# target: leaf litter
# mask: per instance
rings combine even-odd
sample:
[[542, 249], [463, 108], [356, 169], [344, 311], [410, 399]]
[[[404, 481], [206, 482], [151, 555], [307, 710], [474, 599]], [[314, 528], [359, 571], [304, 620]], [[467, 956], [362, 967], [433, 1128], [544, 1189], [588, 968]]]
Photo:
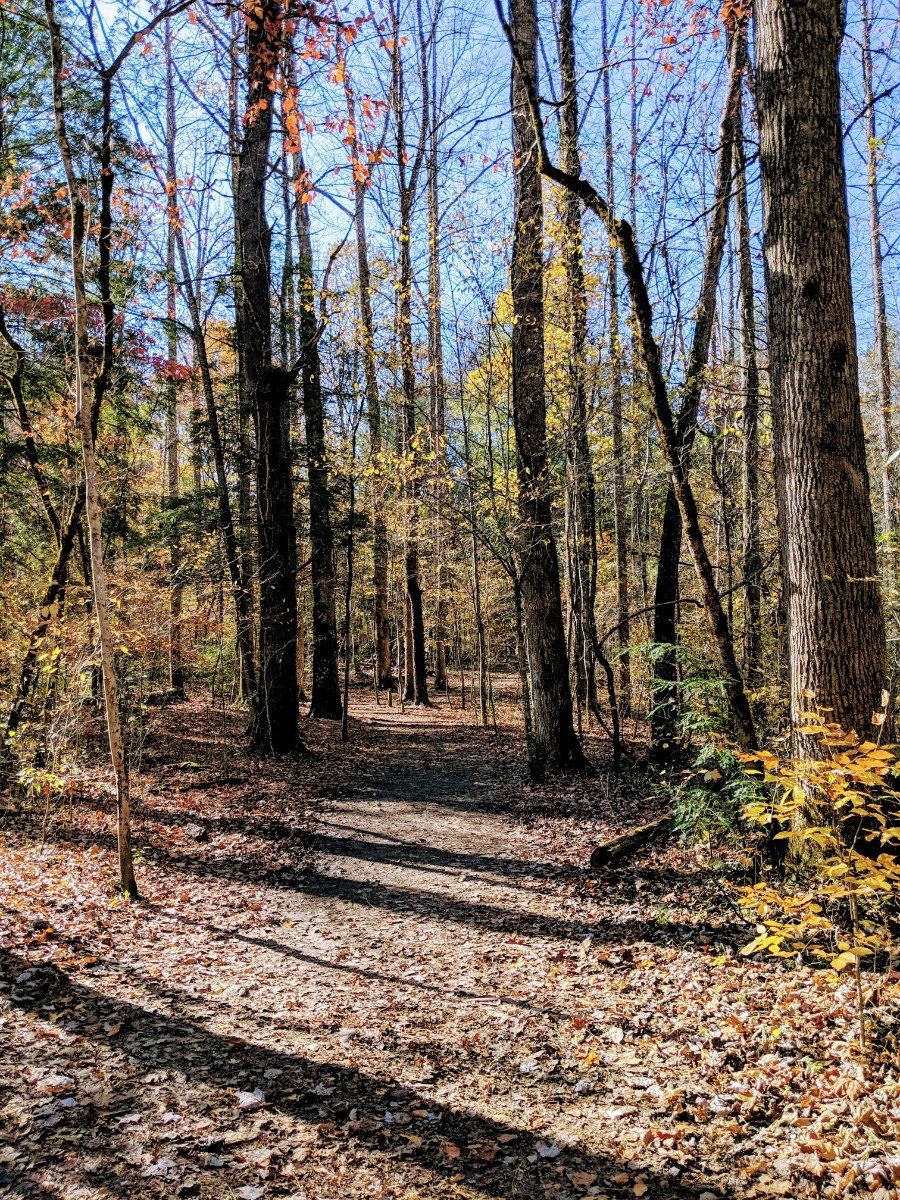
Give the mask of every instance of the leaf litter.
[[349, 747], [327, 721], [306, 723], [310, 758], [259, 764], [241, 754], [240, 715], [189, 704], [154, 715], [143, 750], [135, 825], [143, 900], [130, 906], [116, 897], [109, 784], [101, 769], [86, 771], [76, 803], [49, 816], [12, 809], [6, 814], [0, 878], [0, 1195], [89, 1197], [399, 1197], [701, 1197], [900, 1196], [900, 1076], [896, 1064], [897, 984], [890, 980], [873, 1006], [882, 1051], [863, 1062], [855, 1049], [854, 995], [806, 969], [742, 959], [737, 951], [745, 937], [703, 857], [678, 845], [656, 846], [604, 877], [582, 871], [596, 842], [655, 814], [640, 772], [536, 789], [522, 787], [518, 735], [461, 724], [459, 712], [390, 709], [358, 696]]

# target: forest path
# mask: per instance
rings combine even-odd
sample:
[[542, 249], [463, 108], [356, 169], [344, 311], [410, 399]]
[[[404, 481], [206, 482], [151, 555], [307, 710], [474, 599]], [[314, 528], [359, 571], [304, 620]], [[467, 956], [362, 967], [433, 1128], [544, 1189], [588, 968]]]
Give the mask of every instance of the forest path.
[[[615, 1197], [683, 1198], [809, 1193], [794, 1179], [789, 1193], [743, 1189], [731, 1149], [740, 1135], [748, 1155], [756, 1134], [735, 1120], [744, 1059], [722, 1052], [723, 1020], [749, 1006], [745, 965], [726, 949], [734, 933], [701, 903], [703, 876], [679, 851], [669, 863], [661, 850], [606, 881], [592, 881], [570, 863], [583, 860], [592, 834], [585, 813], [603, 812], [611, 828], [634, 815], [605, 777], [544, 794], [527, 821], [522, 814], [521, 744], [514, 730], [477, 730], [442, 703], [433, 709], [389, 708], [355, 692], [350, 745], [342, 746], [333, 722], [306, 722], [312, 758], [256, 765], [243, 756], [239, 715], [192, 705], [154, 715], [145, 749], [135, 825], [142, 903], [130, 906], [116, 900], [109, 792], [88, 787], [78, 805], [9, 826], [0, 884], [0, 1195], [72, 1199], [200, 1196], [214, 1200], [394, 1198], [401, 1200]], [[759, 1006], [769, 1012], [768, 974], [757, 966]]]

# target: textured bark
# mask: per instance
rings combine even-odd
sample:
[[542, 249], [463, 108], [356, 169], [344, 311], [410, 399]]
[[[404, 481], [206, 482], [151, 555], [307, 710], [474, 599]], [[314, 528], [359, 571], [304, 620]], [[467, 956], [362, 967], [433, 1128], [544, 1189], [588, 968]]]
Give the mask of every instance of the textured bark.
[[892, 450], [891, 381], [890, 352], [882, 260], [880, 203], [878, 185], [878, 165], [880, 153], [876, 133], [876, 111], [873, 87], [870, 39], [871, 15], [867, 0], [862, 0], [862, 17], [863, 33], [862, 56], [866, 118], [868, 165], [867, 179], [869, 200], [873, 298], [875, 313], [875, 343], [877, 378], [877, 425], [881, 457], [882, 531], [885, 536], [890, 574], [894, 575], [892, 537], [894, 529], [892, 466], [890, 462]]
[[[815, 704], [831, 708], [831, 719], [865, 737], [886, 680], [886, 642], [860, 405], [840, 113], [838, 61], [842, 36], [841, 0], [765, 0], [757, 12], [757, 94], [764, 207], [764, 245], [768, 308], [768, 333], [782, 573], [788, 611], [792, 719]], [[817, 740], [800, 738], [800, 751], [812, 754], [822, 751]]]
[[762, 565], [758, 471], [759, 449], [759, 373], [757, 360], [754, 285], [747, 192], [745, 153], [740, 105], [737, 110], [734, 145], [735, 155], [735, 222], [738, 247], [741, 346], [741, 360], [744, 390], [743, 413], [743, 569], [746, 610], [744, 626], [745, 671], [749, 682], [757, 681], [761, 659], [761, 588]]
[[[373, 570], [372, 587], [374, 616], [375, 678], [379, 687], [391, 687], [392, 663], [388, 598], [388, 567], [389, 549], [385, 514], [381, 400], [378, 384], [375, 348], [375, 333], [371, 297], [371, 280], [365, 219], [365, 199], [368, 183], [362, 171], [358, 168], [354, 173], [354, 219], [357, 248], [357, 270], [359, 291], [363, 370], [370, 444], [372, 479], [372, 544]], [[356, 128], [355, 98], [349, 78], [345, 74], [345, 86], [349, 123], [350, 152], [355, 163], [359, 163], [360, 149]]]
[[247, 98], [237, 184], [236, 212], [240, 243], [242, 341], [240, 363], [247, 399], [254, 417], [257, 442], [256, 510], [259, 553], [259, 675], [256, 695], [254, 741], [258, 749], [284, 754], [299, 748], [299, 693], [296, 675], [296, 540], [293, 511], [293, 488], [288, 430], [290, 376], [273, 365], [270, 263], [272, 241], [266, 217], [266, 182], [273, 121], [270, 82], [281, 49], [283, 6], [275, 0], [266, 0], [247, 14]]
[[591, 854], [590, 863], [591, 869], [598, 870], [615, 866], [639, 851], [653, 840], [666, 837], [674, 830], [674, 820], [670, 813], [654, 821], [634, 828], [619, 836], [596, 847]]
[[[735, 119], [741, 98], [740, 50], [745, 31], [739, 26], [732, 35], [728, 57], [729, 78], [720, 126], [712, 211], [707, 236], [701, 287], [681, 404], [676, 419], [679, 454], [688, 470], [705, 376], [716, 309], [716, 293], [724, 249], [732, 185], [732, 167]], [[654, 643], [666, 649], [655, 659], [652, 734], [654, 750], [658, 757], [667, 758], [676, 744], [678, 708], [676, 647], [678, 621], [679, 573], [683, 533], [683, 524], [674, 481], [670, 481], [666, 496], [661, 531], [654, 601]]]
[[528, 93], [536, 78], [537, 21], [534, 0], [513, 0], [511, 33], [516, 51], [512, 73], [512, 119], [515, 203], [511, 279], [513, 310], [512, 347], [512, 403], [516, 448], [520, 533], [521, 585], [532, 688], [535, 753], [533, 770], [580, 770], [586, 763], [572, 723], [572, 701], [560, 593], [559, 566], [551, 519], [550, 483], [546, 444], [546, 408], [544, 388], [543, 206], [539, 158]]

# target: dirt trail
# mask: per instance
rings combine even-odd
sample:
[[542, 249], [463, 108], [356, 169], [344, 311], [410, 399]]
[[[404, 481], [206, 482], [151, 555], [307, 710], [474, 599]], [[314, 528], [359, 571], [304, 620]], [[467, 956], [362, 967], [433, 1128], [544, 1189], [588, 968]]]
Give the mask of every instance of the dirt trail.
[[[142, 905], [113, 904], [109, 846], [95, 830], [60, 820], [43, 852], [34, 836], [10, 835], [3, 897], [8, 923], [3, 952], [0, 1195], [84, 1198], [121, 1196], [288, 1197], [300, 1200], [353, 1197], [700, 1197], [768, 1195], [762, 1147], [755, 1191], [735, 1173], [734, 1141], [753, 1145], [753, 1128], [735, 1121], [739, 1069], [705, 1015], [714, 958], [735, 1009], [748, 1010], [741, 963], [723, 967], [723, 946], [703, 913], [685, 914], [678, 925], [659, 914], [664, 891], [678, 886], [670, 869], [632, 873], [590, 894], [549, 844], [510, 811], [517, 746], [507, 738], [457, 724], [448, 710], [399, 712], [367, 701], [356, 706], [351, 747], [342, 749], [331, 727], [309, 727], [316, 755], [280, 773], [259, 774], [208, 738], [206, 769], [233, 782], [218, 789], [182, 775], [204, 751], [170, 736], [154, 739], [160, 771], [138, 821]], [[307, 795], [313, 800], [312, 857], [302, 818]], [[801, 1181], [781, 1191], [773, 1194], [814, 1195]]]

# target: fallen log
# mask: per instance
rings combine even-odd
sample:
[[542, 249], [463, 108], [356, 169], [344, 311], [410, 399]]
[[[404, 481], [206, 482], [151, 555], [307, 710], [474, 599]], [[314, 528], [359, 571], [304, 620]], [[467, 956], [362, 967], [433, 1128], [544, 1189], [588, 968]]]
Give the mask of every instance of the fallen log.
[[621, 835], [596, 847], [591, 855], [590, 864], [591, 869], [595, 870], [616, 865], [636, 852], [655, 839], [668, 836], [674, 828], [674, 815], [667, 812], [664, 816], [652, 822], [633, 828]]

